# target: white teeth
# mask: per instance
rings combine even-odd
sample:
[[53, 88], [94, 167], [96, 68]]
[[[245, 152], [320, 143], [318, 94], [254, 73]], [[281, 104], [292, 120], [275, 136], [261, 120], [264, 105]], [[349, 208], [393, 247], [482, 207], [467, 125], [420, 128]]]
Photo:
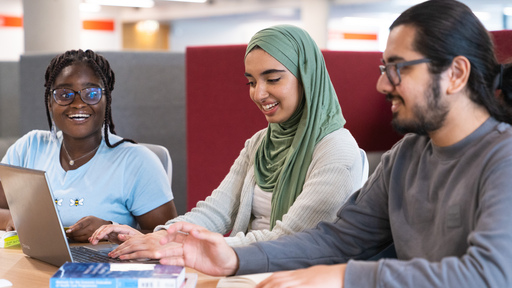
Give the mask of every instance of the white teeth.
[[278, 102], [275, 103], [266, 105], [263, 105], [264, 110], [269, 110], [278, 105]]
[[91, 116], [88, 114], [72, 114], [67, 116], [70, 118], [74, 118], [73, 119], [77, 118], [84, 119], [88, 118]]

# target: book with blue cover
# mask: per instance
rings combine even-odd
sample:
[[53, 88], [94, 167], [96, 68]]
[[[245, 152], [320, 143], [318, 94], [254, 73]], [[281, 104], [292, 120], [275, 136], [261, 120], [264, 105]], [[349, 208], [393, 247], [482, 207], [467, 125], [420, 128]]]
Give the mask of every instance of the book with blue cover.
[[79, 288], [83, 287], [92, 288], [134, 288], [139, 287], [180, 288], [185, 280], [185, 267], [155, 264], [127, 263], [73, 263], [67, 262], [61, 266], [57, 272], [50, 278], [50, 288]]

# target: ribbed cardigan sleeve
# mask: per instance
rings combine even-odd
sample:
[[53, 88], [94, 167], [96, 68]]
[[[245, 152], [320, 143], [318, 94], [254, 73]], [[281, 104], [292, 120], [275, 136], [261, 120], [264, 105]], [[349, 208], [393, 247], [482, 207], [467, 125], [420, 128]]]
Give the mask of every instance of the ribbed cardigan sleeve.
[[290, 209], [283, 217], [282, 221], [278, 221], [272, 230], [266, 230], [248, 231], [251, 219], [252, 201], [255, 186], [254, 171], [254, 156], [265, 130], [260, 131], [247, 141], [244, 148], [221, 184], [212, 194], [203, 201], [198, 202], [197, 207], [184, 215], [167, 222], [166, 225], [159, 226], [155, 230], [166, 229], [170, 224], [180, 221], [190, 222], [204, 227], [212, 231], [224, 234], [231, 231], [230, 237], [225, 238], [229, 246], [239, 246], [260, 241], [266, 241], [314, 227], [321, 221], [333, 221], [336, 217], [336, 213], [352, 193], [360, 188], [368, 176], [363, 165], [367, 165], [355, 140], [347, 129], [342, 128], [326, 136], [316, 145], [312, 161], [308, 170], [303, 190]]

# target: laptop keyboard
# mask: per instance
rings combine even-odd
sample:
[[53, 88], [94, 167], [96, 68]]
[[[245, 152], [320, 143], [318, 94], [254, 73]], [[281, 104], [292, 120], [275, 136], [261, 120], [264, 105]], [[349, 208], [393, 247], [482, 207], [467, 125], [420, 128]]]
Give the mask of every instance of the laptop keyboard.
[[100, 251], [81, 246], [70, 247], [74, 262], [85, 263], [93, 262], [96, 263], [111, 263], [132, 262], [129, 260], [122, 260], [117, 258], [113, 258], [109, 257], [107, 251]]

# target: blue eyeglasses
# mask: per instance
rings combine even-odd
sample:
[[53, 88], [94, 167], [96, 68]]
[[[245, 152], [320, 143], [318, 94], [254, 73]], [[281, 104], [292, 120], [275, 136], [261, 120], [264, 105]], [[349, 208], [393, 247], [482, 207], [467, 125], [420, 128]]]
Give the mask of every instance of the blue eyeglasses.
[[397, 86], [401, 83], [400, 69], [404, 67], [410, 66], [418, 64], [430, 62], [431, 60], [427, 58], [423, 58], [423, 59], [414, 60], [410, 61], [395, 63], [389, 63], [384, 65], [380, 65], [379, 67], [381, 74], [387, 73], [386, 74], [386, 75], [392, 85]]
[[62, 106], [66, 106], [71, 104], [74, 100], [76, 94], [79, 94], [83, 102], [89, 105], [93, 105], [97, 104], [101, 100], [104, 90], [103, 88], [95, 87], [88, 87], [90, 88], [85, 88], [79, 91], [77, 91], [67, 88], [57, 88], [52, 91], [53, 97], [57, 104]]

